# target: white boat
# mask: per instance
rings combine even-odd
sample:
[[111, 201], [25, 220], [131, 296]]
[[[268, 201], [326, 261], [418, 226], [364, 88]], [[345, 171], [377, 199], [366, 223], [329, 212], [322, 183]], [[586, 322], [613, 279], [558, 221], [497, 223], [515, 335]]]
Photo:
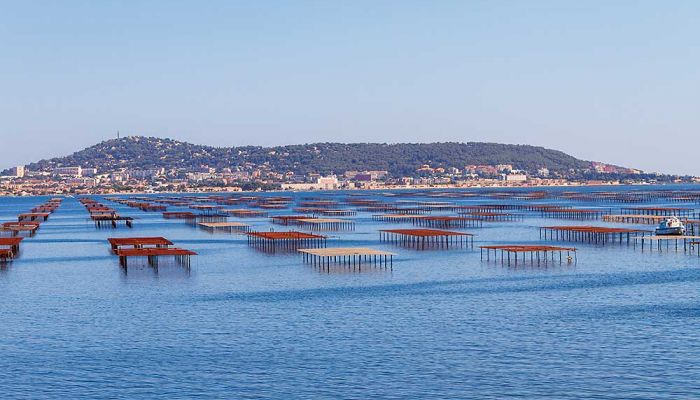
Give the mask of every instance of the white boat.
[[658, 235], [684, 235], [686, 231], [685, 225], [676, 217], [670, 217], [663, 220], [658, 226], [654, 232]]

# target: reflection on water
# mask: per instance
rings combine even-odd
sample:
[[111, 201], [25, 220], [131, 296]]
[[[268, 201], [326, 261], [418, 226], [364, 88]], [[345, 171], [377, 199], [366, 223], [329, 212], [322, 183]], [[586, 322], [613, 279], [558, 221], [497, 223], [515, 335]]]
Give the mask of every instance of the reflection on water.
[[186, 266], [173, 262], [160, 262], [156, 265], [149, 265], [147, 262], [141, 263], [131, 261], [127, 267], [121, 267], [122, 277], [125, 283], [128, 280], [141, 280], [155, 278], [173, 280], [190, 278], [191, 274], [191, 266]]

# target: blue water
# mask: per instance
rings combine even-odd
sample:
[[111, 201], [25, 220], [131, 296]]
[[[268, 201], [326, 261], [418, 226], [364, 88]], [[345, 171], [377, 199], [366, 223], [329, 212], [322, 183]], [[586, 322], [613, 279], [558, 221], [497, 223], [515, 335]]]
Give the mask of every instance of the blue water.
[[[355, 231], [334, 233], [327, 246], [367, 246], [397, 252], [392, 269], [367, 268], [359, 272], [336, 266], [324, 271], [304, 263], [298, 254], [267, 254], [249, 247], [243, 235], [207, 233], [179, 221], [105, 201], [125, 215], [136, 217], [134, 229], [97, 229], [86, 220], [87, 212], [75, 199], [68, 198], [32, 238], [25, 239], [20, 257], [0, 271], [0, 392], [3, 398], [69, 399], [78, 398], [143, 399], [202, 398], [350, 399], [541, 398], [692, 398], [700, 395], [700, 304], [700, 258], [680, 251], [647, 252], [627, 245], [580, 245], [577, 263], [510, 267], [480, 260], [478, 245], [500, 243], [539, 243], [537, 226], [557, 224], [602, 224], [541, 218], [532, 212], [522, 221], [490, 224], [463, 231], [476, 233], [475, 249], [411, 250], [379, 242], [378, 229], [411, 225], [372, 222], [370, 213], [357, 213]], [[158, 269], [132, 262], [126, 273], [108, 251], [107, 236], [166, 236], [178, 245], [198, 252], [190, 269], [162, 261]], [[41, 203], [47, 198], [0, 198], [0, 221], [14, 220], [15, 215]], [[438, 199], [421, 196], [412, 199], [476, 204], [496, 201], [488, 198]], [[264, 230], [285, 228], [261, 219], [245, 220]], [[572, 202], [580, 207], [625, 206], [619, 204]], [[372, 192], [366, 196], [393, 202], [399, 199]], [[328, 193], [325, 197], [343, 199], [347, 193]], [[676, 206], [700, 208], [692, 203], [672, 203]]]

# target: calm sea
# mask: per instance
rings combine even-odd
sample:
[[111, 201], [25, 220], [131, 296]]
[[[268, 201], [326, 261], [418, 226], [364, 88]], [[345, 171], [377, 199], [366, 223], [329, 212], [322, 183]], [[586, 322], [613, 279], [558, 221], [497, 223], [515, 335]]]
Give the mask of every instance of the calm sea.
[[[66, 399], [89, 398], [124, 399], [223, 398], [327, 399], [574, 398], [700, 398], [700, 257], [677, 251], [645, 252], [627, 245], [579, 245], [578, 263], [509, 267], [479, 259], [479, 244], [539, 243], [538, 225], [601, 223], [543, 219], [531, 212], [523, 221], [485, 223], [483, 228], [463, 229], [476, 234], [475, 249], [410, 250], [379, 242], [378, 229], [412, 225], [372, 222], [371, 213], [358, 213], [354, 232], [332, 232], [327, 246], [366, 246], [397, 252], [392, 270], [365, 269], [361, 272], [339, 268], [323, 271], [306, 264], [298, 254], [268, 254], [249, 247], [244, 235], [213, 234], [159, 214], [102, 201], [135, 219], [134, 228], [96, 229], [77, 200], [69, 197], [32, 238], [24, 240], [20, 258], [0, 270], [0, 394], [3, 398]], [[127, 274], [108, 250], [107, 237], [166, 236], [178, 245], [198, 252], [189, 271], [177, 264], [162, 262], [157, 270], [144, 264], [130, 263]], [[45, 198], [0, 198], [0, 221], [8, 221], [46, 200]], [[366, 193], [366, 197], [385, 201], [428, 200], [472, 204], [496, 201], [487, 198], [453, 199], [386, 197], [379, 193]], [[244, 221], [261, 230], [285, 228], [260, 218]], [[622, 204], [573, 202], [579, 207], [618, 207]], [[348, 193], [325, 193], [323, 198], [344, 199]], [[293, 194], [298, 200], [310, 194]]]

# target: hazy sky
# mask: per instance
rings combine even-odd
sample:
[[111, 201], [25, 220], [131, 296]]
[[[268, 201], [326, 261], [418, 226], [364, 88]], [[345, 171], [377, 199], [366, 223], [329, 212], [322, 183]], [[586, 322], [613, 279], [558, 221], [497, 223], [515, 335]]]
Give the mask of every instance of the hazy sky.
[[483, 141], [530, 144], [558, 149], [584, 159], [605, 161], [654, 171], [700, 174], [698, 127], [700, 123], [700, 1], [374, 1], [92, 1], [0, 1], [0, 168], [68, 153], [121, 134], [169, 137], [208, 145], [273, 145], [321, 141], [376, 142]]

